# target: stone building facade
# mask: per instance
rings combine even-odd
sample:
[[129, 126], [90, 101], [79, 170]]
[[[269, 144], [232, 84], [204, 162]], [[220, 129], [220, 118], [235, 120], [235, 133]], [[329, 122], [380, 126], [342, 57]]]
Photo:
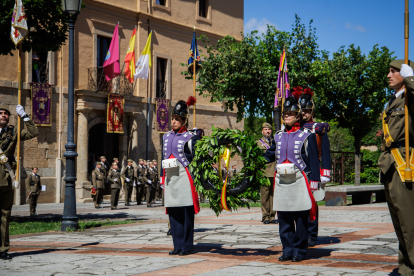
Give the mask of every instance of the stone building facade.
[[[160, 155], [162, 134], [155, 131], [155, 98], [161, 94], [171, 100], [170, 111], [178, 100], [186, 100], [193, 92], [192, 81], [186, 80], [180, 73], [187, 69], [179, 64], [187, 62], [194, 25], [198, 36], [205, 34], [213, 43], [227, 34], [240, 39], [243, 28], [243, 0], [237, 0], [91, 0], [83, 0], [86, 6], [81, 12], [76, 23], [75, 34], [75, 138], [78, 154], [76, 166], [77, 171], [76, 194], [78, 203], [90, 200], [90, 181], [91, 157], [94, 153], [96, 158], [103, 154], [112, 161], [112, 157], [118, 157], [123, 165], [128, 158], [136, 160], [146, 157], [147, 134], [146, 125], [149, 118], [149, 159], [158, 159]], [[58, 52], [40, 53], [24, 53], [22, 60], [22, 76], [23, 81], [22, 102], [27, 113], [31, 115], [31, 99], [30, 82], [36, 82], [37, 73], [33, 69], [34, 63], [46, 64], [42, 72], [42, 76], [47, 76], [47, 82], [52, 84], [52, 127], [39, 126], [40, 136], [34, 139], [21, 144], [22, 166], [26, 173], [21, 174], [23, 182], [33, 166], [37, 166], [47, 189], [39, 198], [39, 202], [63, 202], [64, 188], [65, 161], [63, 155], [67, 138], [67, 129], [68, 45], [64, 45]], [[125, 95], [124, 124], [125, 134], [112, 134], [106, 132], [106, 118], [108, 95], [109, 90], [96, 89], [102, 64], [115, 27], [119, 21], [120, 56], [121, 68], [133, 30], [137, 26], [137, 35], [135, 52], [137, 60], [145, 45], [148, 35], [152, 30], [152, 65], [149, 80], [138, 79], [134, 85], [131, 93]], [[243, 122], [236, 123], [236, 114], [232, 112], [225, 112], [221, 103], [211, 103], [209, 98], [197, 97], [196, 126], [205, 130], [207, 136], [211, 131], [212, 125], [224, 128], [243, 129]], [[0, 67], [0, 105], [6, 105], [13, 111], [17, 103], [17, 51], [14, 56], [0, 56], [0, 63], [8, 65]], [[15, 204], [26, 204], [26, 188], [22, 185], [16, 193]], [[16, 123], [16, 115], [11, 115], [10, 124]], [[188, 126], [193, 127], [192, 110]], [[199, 42], [199, 50], [204, 45]]]

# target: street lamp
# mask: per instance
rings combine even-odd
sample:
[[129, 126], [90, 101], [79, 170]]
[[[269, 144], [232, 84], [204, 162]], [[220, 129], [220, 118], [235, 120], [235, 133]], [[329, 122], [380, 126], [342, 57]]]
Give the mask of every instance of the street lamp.
[[62, 0], [62, 11], [68, 15], [69, 23], [69, 71], [68, 94], [68, 121], [67, 144], [65, 145], [66, 151], [63, 156], [66, 158], [66, 175], [64, 179], [65, 183], [65, 191], [64, 208], [61, 226], [61, 231], [65, 231], [69, 228], [74, 229], [78, 229], [78, 218], [76, 214], [76, 202], [75, 183], [77, 179], [75, 169], [75, 159], [78, 155], [76, 152], [76, 145], [74, 142], [74, 31], [76, 19], [80, 11], [82, 0]]

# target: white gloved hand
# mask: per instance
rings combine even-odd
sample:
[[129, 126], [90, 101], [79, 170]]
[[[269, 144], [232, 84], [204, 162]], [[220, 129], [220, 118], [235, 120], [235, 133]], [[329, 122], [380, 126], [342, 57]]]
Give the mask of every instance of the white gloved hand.
[[117, 182], [118, 180], [119, 179], [114, 179], [114, 182]]
[[[16, 112], [21, 118], [25, 116], [27, 116], [27, 115], [24, 110], [23, 106], [19, 105], [17, 105], [16, 108]], [[30, 120], [28, 117], [23, 119], [25, 120], [23, 121], [27, 121]]]
[[147, 181], [149, 182], [147, 183], [152, 184], [152, 181], [150, 180]]
[[325, 176], [321, 176], [321, 183], [325, 184], [326, 183], [330, 181], [330, 178]]
[[410, 66], [406, 64], [402, 64], [401, 67], [400, 73], [401, 77], [405, 78], [411, 76], [413, 76], [414, 74], [413, 70]]
[[128, 178], [124, 179], [128, 182], [130, 182], [130, 179]]
[[133, 184], [134, 188], [136, 186], [136, 182], [134, 180]]
[[164, 189], [164, 185], [160, 185], [160, 188], [163, 189]]

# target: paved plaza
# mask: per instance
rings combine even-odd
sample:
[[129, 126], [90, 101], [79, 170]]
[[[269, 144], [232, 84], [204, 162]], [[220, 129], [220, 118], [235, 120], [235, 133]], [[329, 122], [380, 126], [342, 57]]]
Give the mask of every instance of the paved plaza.
[[[12, 248], [10, 252], [14, 258], [10, 261], [0, 261], [0, 275], [16, 276], [21, 275], [173, 275], [341, 275], [399, 275], [397, 266], [398, 244], [386, 203], [368, 205], [333, 207], [320, 206], [320, 237], [315, 247], [310, 249], [306, 259], [300, 263], [282, 262], [278, 261], [282, 248], [278, 233], [278, 225], [264, 225], [260, 222], [261, 218], [260, 208], [244, 209], [231, 213], [225, 212], [218, 217], [208, 208], [202, 208], [200, 214], [196, 216], [195, 235], [195, 254], [183, 257], [169, 257], [168, 252], [173, 249], [171, 237], [166, 235], [168, 218], [163, 207], [147, 208], [143, 205], [130, 208], [120, 205], [120, 210], [110, 211], [110, 204], [105, 204], [103, 209], [94, 209], [92, 204], [78, 204], [77, 210], [81, 219], [129, 219], [137, 221], [132, 224], [104, 227], [73, 233], [50, 232], [46, 233], [12, 236]], [[62, 214], [63, 204], [42, 204], [38, 206], [39, 219], [45, 219]], [[13, 219], [24, 220], [29, 215], [28, 206], [14, 206], [13, 211]]]

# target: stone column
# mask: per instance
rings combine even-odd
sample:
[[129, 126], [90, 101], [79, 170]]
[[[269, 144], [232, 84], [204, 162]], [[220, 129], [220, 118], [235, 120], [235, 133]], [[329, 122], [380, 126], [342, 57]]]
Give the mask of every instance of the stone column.
[[77, 170], [76, 193], [76, 197], [78, 200], [84, 198], [84, 192], [83, 186], [84, 182], [88, 182], [87, 176], [88, 172], [88, 122], [87, 118], [88, 116], [89, 110], [81, 110], [78, 112], [77, 139], [77, 151], [78, 155], [77, 160], [77, 166], [76, 164]]
[[134, 112], [129, 115], [129, 128], [130, 132], [129, 151], [129, 158], [134, 160], [137, 164], [138, 162], [139, 157], [138, 148], [138, 134], [139, 128], [138, 130], [139, 125], [138, 124], [139, 118], [139, 114]]

